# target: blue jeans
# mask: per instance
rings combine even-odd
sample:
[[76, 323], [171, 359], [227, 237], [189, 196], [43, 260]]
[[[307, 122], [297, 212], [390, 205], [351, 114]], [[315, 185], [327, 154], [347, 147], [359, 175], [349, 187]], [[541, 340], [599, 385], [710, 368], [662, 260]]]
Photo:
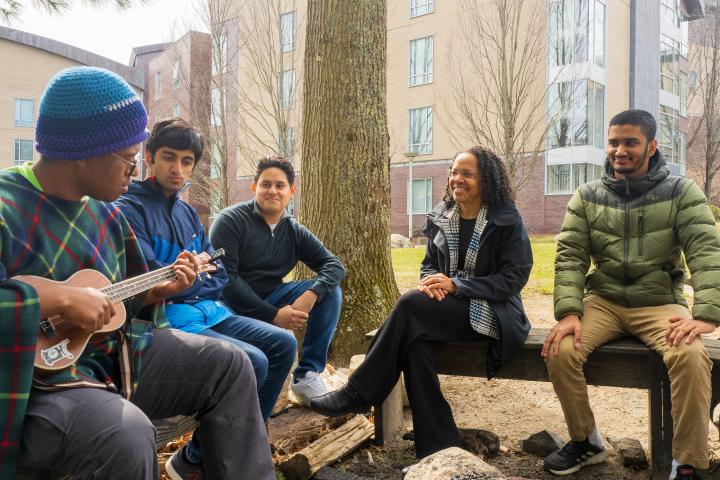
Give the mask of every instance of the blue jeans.
[[[340, 287], [335, 287], [326, 294], [313, 308], [310, 312], [302, 347], [299, 363], [294, 372], [295, 379], [304, 378], [307, 371], [321, 372], [325, 369], [328, 349], [334, 335], [339, 318], [342, 302], [342, 293]], [[313, 285], [314, 280], [304, 280], [284, 283], [268, 296], [265, 301], [279, 308], [290, 304], [306, 291]]]
[[[258, 390], [260, 409], [264, 421], [267, 421], [275, 405], [291, 367], [295, 359], [297, 350], [297, 342], [292, 332], [263, 321], [238, 315], [233, 315], [214, 326], [198, 333], [205, 336], [221, 339], [240, 347], [248, 356], [254, 369]], [[194, 437], [188, 444], [187, 455], [192, 462], [201, 463], [202, 453]]]

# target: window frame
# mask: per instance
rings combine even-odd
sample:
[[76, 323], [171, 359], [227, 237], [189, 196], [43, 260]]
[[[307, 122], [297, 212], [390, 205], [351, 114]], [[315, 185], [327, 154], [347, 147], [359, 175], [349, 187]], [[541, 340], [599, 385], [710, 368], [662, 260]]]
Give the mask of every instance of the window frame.
[[[433, 207], [432, 196], [432, 191], [433, 177], [422, 177], [420, 178], [407, 179], [408, 186], [406, 191], [409, 193], [407, 201], [407, 214], [416, 215], [426, 214], [432, 211]], [[415, 198], [416, 186], [422, 182], [424, 189], [423, 194], [425, 202], [423, 208], [415, 209]]]
[[[16, 166], [21, 165], [29, 161], [33, 161], [34, 157], [34, 149], [33, 140], [28, 139], [14, 138], [14, 160], [13, 165]], [[29, 149], [30, 156], [25, 158], [20, 158], [22, 153], [21, 146], [22, 145]]]
[[180, 85], [180, 61], [178, 60], [177, 59], [173, 65], [172, 78], [172, 83], [173, 89], [178, 89]]
[[[296, 17], [296, 11], [292, 10], [281, 14], [279, 19], [280, 27], [280, 53], [292, 52], [295, 48]], [[289, 18], [291, 18], [290, 22], [290, 32], [286, 32], [285, 27], [284, 18]], [[287, 38], [289, 34], [289, 41]]]
[[[408, 83], [410, 87], [424, 85], [433, 83], [434, 65], [434, 34], [409, 40], [409, 46]], [[424, 70], [419, 73], [417, 72], [413, 73], [413, 66], [418, 64], [412, 53], [421, 51], [420, 48], [413, 49], [414, 45], [416, 45], [421, 41], [425, 41], [425, 51], [430, 53], [425, 58]]]
[[410, 19], [415, 18], [434, 13], [435, 1], [433, 0], [409, 0], [409, 11]]
[[[295, 78], [295, 69], [288, 69], [280, 72], [278, 76], [278, 105], [281, 110], [287, 110], [291, 109], [294, 102]], [[285, 79], [287, 75], [288, 80]]]
[[[426, 106], [424, 107], [417, 107], [408, 110], [409, 127], [408, 130], [408, 151], [417, 153], [418, 154], [431, 154], [433, 146], [433, 106]], [[427, 123], [427, 130], [424, 136], [426, 141], [419, 143], [413, 143], [413, 117], [414, 113], [419, 116], [421, 111], [426, 111], [425, 117], [429, 120]], [[420, 128], [421, 124], [417, 126]]]
[[[35, 100], [33, 99], [16, 97], [14, 99], [14, 126], [24, 128], [33, 128], [35, 121], [35, 107], [34, 109]], [[23, 113], [23, 105], [30, 103], [30, 118], [25, 120]]]

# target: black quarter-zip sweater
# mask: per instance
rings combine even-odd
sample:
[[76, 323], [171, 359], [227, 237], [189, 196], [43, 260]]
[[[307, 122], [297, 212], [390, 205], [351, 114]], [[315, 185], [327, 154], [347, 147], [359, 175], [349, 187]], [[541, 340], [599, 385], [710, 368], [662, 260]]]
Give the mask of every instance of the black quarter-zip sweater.
[[209, 236], [214, 248], [225, 248], [223, 263], [229, 275], [229, 282], [223, 293], [226, 301], [238, 314], [272, 322], [279, 308], [264, 300], [283, 282], [283, 278], [301, 261], [318, 274], [311, 288], [320, 300], [345, 277], [345, 269], [341, 261], [327, 249], [317, 237], [288, 214], [284, 214], [272, 231], [258, 209], [253, 199], [227, 208], [221, 211], [211, 226]]

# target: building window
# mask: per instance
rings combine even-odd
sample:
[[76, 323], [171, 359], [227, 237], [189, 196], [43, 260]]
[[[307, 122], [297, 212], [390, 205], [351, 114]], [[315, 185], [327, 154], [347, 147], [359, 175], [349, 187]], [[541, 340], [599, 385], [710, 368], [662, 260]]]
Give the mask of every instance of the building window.
[[295, 217], [295, 198], [293, 197], [294, 198], [290, 198], [288, 205], [286, 208], [287, 213], [291, 216]]
[[175, 89], [179, 88], [180, 84], [180, 63], [177, 59], [173, 66], [172, 79], [172, 84], [174, 89]]
[[211, 190], [210, 195], [210, 216], [214, 218], [218, 215], [220, 211], [224, 208], [222, 197], [219, 192], [215, 190]]
[[682, 133], [679, 127], [678, 111], [669, 107], [660, 105], [658, 132], [657, 138], [658, 142], [658, 146], [665, 160], [669, 164], [679, 164], [681, 156]]
[[294, 50], [295, 22], [295, 11], [291, 11], [283, 14], [280, 17], [280, 32], [281, 52], [288, 52]]
[[279, 98], [279, 105], [281, 110], [289, 109], [293, 99], [293, 95], [295, 75], [294, 70], [285, 70], [280, 73], [278, 90]]
[[220, 154], [220, 150], [217, 145], [213, 144], [210, 150], [210, 175], [211, 179], [219, 179], [221, 175], [222, 165], [222, 159]]
[[602, 165], [583, 163], [577, 164], [567, 164], [547, 165], [546, 187], [547, 194], [572, 194], [579, 186], [591, 181], [602, 178]]
[[180, 117], [181, 115], [181, 111], [180, 106], [179, 104], [175, 104], [173, 107], [172, 112], [173, 117]]
[[420, 16], [432, 13], [434, 12], [434, 0], [410, 0], [410, 18], [414, 18]]
[[699, 73], [696, 71], [690, 71], [688, 75], [688, 88], [689, 92], [695, 92], [699, 86]]
[[604, 145], [604, 86], [590, 80], [578, 80], [569, 82], [562, 82], [551, 85], [549, 100], [550, 104], [549, 113], [549, 121], [551, 125], [548, 136], [549, 148], [556, 148], [581, 145], [588, 145], [603, 149]]
[[687, 117], [687, 109], [688, 87], [688, 76], [686, 72], [681, 72], [680, 77], [680, 115], [683, 117]]
[[412, 86], [427, 84], [433, 82], [433, 61], [434, 35], [421, 38], [410, 41], [410, 62], [409, 85]]
[[551, 66], [561, 66], [573, 63], [592, 62], [601, 67], [605, 67], [605, 27], [606, 19], [605, 14], [606, 6], [598, 0], [555, 0], [550, 4], [549, 15], [549, 54]]
[[412, 189], [410, 197], [411, 201], [409, 203], [408, 208], [410, 209], [409, 213], [416, 214], [426, 214], [432, 210], [432, 178], [423, 178], [421, 179], [412, 179]]
[[679, 86], [680, 68], [679, 59], [680, 55], [679, 42], [661, 34], [660, 41], [660, 86], [662, 90], [675, 95], [679, 95]]
[[228, 40], [227, 35], [223, 33], [213, 39], [212, 57], [211, 74], [214, 76], [220, 73], [227, 73], [228, 55]]
[[217, 88], [213, 88], [211, 91], [211, 114], [210, 125], [214, 127], [223, 126], [223, 120], [226, 109], [226, 97], [221, 90]]
[[31, 140], [15, 139], [14, 144], [14, 165], [20, 165], [26, 162], [33, 160], [33, 141]]
[[291, 127], [286, 127], [284, 136], [278, 133], [277, 143], [278, 145], [279, 155], [290, 161], [294, 160], [295, 146], [294, 129]]
[[423, 154], [428, 154], [432, 152], [432, 107], [424, 107], [409, 110], [409, 138], [408, 151]]
[[23, 99], [15, 98], [15, 121], [14, 123], [16, 127], [32, 127], [34, 119], [34, 100], [30, 99]]
[[154, 99], [156, 100], [160, 98], [162, 93], [161, 72], [159, 72], [159, 71], [155, 73], [155, 84]]
[[661, 19], [679, 28], [680, 22], [680, 17], [679, 12], [677, 6], [677, 0], [660, 0]]

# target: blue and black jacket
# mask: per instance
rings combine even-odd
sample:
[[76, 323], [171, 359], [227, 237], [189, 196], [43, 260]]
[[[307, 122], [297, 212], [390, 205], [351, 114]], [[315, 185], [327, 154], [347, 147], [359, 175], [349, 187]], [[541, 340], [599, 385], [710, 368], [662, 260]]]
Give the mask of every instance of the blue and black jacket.
[[[167, 198], [153, 176], [143, 181], [136, 181], [131, 184], [127, 193], [114, 202], [126, 217], [135, 232], [150, 270], [155, 270], [172, 264], [183, 250], [197, 253], [214, 251], [202, 226], [196, 210], [181, 199], [180, 191]], [[166, 310], [167, 316], [172, 326], [192, 333], [197, 333], [220, 322], [233, 314], [217, 303], [222, 296], [222, 292], [228, 281], [228, 275], [222, 264], [218, 261], [218, 270], [210, 276], [203, 274], [191, 287], [168, 298]]]

